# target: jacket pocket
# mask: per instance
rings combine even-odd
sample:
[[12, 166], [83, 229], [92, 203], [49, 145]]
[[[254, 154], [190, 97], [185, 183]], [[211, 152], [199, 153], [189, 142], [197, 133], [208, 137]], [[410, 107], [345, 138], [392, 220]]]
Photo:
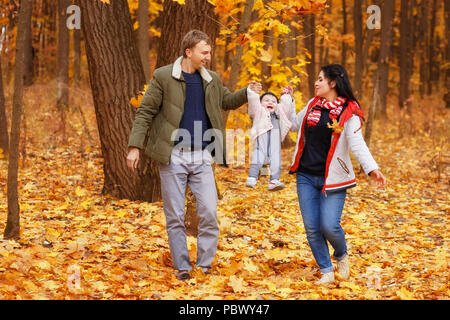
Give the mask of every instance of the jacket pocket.
[[348, 176], [350, 173], [350, 171], [344, 161], [339, 157], [337, 157], [337, 160], [341, 167], [347, 174]]

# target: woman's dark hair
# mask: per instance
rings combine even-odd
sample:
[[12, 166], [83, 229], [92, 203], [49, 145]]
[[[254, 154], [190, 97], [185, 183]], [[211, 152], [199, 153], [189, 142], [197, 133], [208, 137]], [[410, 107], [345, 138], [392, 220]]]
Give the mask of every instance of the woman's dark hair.
[[320, 70], [323, 71], [325, 78], [330, 82], [334, 80], [336, 84], [335, 88], [337, 92], [338, 96], [342, 96], [342, 97], [356, 101], [359, 106], [359, 103], [355, 97], [349, 80], [348, 75], [345, 69], [342, 65], [336, 64], [332, 64], [328, 65], [322, 66]]

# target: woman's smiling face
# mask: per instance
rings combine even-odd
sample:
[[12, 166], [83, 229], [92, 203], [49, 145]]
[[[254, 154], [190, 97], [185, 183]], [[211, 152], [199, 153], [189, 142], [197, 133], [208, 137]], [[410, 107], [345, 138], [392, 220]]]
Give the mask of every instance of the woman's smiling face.
[[334, 85], [334, 81], [329, 82], [329, 81], [325, 76], [323, 72], [324, 71], [320, 71], [317, 81], [315, 83], [315, 95], [318, 96], [323, 97], [327, 96], [330, 92], [334, 90], [333, 85]]

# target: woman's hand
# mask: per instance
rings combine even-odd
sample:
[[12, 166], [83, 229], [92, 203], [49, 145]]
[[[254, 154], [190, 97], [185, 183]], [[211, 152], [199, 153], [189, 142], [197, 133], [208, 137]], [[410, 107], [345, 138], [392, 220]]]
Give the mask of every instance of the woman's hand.
[[281, 97], [284, 94], [288, 94], [292, 96], [293, 96], [293, 91], [294, 91], [292, 87], [288, 85], [284, 87], [281, 92], [280, 95]]
[[369, 175], [375, 182], [377, 185], [383, 188], [384, 188], [386, 183], [386, 179], [383, 174], [382, 174], [380, 170], [374, 170], [370, 172]]

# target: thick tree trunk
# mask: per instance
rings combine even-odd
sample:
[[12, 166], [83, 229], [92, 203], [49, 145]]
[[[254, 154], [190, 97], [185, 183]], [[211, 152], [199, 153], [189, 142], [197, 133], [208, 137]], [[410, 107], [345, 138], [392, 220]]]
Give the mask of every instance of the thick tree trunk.
[[150, 78], [149, 48], [149, 35], [148, 31], [149, 27], [149, 0], [139, 0], [139, 6], [137, 12], [138, 26], [138, 46], [142, 64], [144, 70], [145, 78], [146, 82], [148, 82]]
[[182, 55], [181, 48], [181, 40], [187, 32], [193, 29], [197, 29], [206, 33], [211, 38], [213, 53], [214, 49], [215, 40], [219, 31], [214, 12], [214, 7], [206, 0], [186, 0], [185, 5], [180, 5], [174, 1], [164, 1], [164, 6], [162, 14], [161, 38], [159, 44], [157, 63], [156, 68], [175, 62], [176, 58]]
[[3, 82], [2, 71], [1, 56], [0, 58], [0, 150], [1, 148], [0, 153], [1, 154], [5, 155], [9, 153], [9, 137], [7, 128], [6, 109], [5, 98], [4, 93]]
[[124, 198], [135, 200], [155, 201], [160, 199], [159, 176], [156, 165], [149, 162], [142, 152], [140, 164], [136, 173], [132, 174], [126, 164], [128, 139], [133, 123], [135, 112], [129, 101], [141, 91], [145, 83], [145, 78], [136, 44], [133, 40], [131, 20], [127, 0], [115, 0], [107, 4], [99, 1], [79, 0], [78, 3], [81, 9], [82, 25], [83, 30], [91, 84], [104, 164], [104, 181], [103, 194], [110, 194], [119, 198]]
[[355, 47], [355, 61], [354, 80], [353, 85], [355, 93], [356, 98], [361, 98], [362, 83], [363, 63], [363, 44], [362, 21], [362, 10], [361, 12], [362, 0], [355, 0], [353, 9], [354, 13], [354, 25]]
[[58, 0], [58, 32], [57, 65], [57, 105], [60, 115], [60, 132], [61, 132], [63, 141], [66, 142], [66, 131], [65, 127], [66, 125], [65, 114], [68, 107], [69, 93], [68, 87], [69, 77], [69, 30], [66, 24], [67, 15], [66, 13], [67, 7], [71, 4], [71, 0]]
[[380, 46], [379, 67], [379, 78], [380, 114], [384, 117], [386, 117], [386, 110], [388, 90], [389, 76], [389, 68], [391, 52], [392, 34], [392, 24], [395, 13], [395, 0], [385, 0], [382, 7], [381, 20], [381, 42]]
[[[158, 54], [157, 64], [157, 68], [174, 62], [176, 58], [182, 55], [181, 48], [181, 43], [183, 38], [186, 33], [193, 29], [197, 29], [203, 31], [210, 37], [213, 49], [218, 32], [217, 18], [214, 12], [214, 7], [206, 0], [187, 0], [185, 5], [180, 5], [173, 1], [165, 1], [162, 16], [162, 31]], [[185, 221], [186, 231], [188, 235], [197, 236], [199, 219], [196, 209], [195, 197], [189, 187], [186, 190], [186, 206]]]
[[19, 150], [20, 132], [22, 108], [25, 66], [25, 42], [27, 37], [26, 33], [30, 31], [32, 7], [32, 0], [20, 0], [19, 16], [16, 45], [15, 73], [14, 80], [13, 109], [12, 116], [10, 150], [8, 166], [7, 196], [8, 202], [8, 211], [7, 222], [4, 234], [5, 239], [20, 239], [20, 209], [18, 201], [18, 164]]

